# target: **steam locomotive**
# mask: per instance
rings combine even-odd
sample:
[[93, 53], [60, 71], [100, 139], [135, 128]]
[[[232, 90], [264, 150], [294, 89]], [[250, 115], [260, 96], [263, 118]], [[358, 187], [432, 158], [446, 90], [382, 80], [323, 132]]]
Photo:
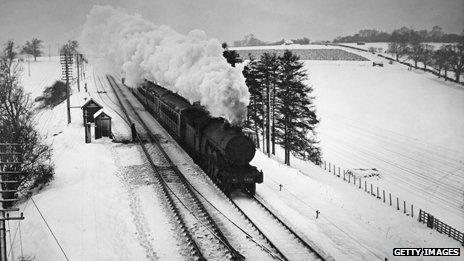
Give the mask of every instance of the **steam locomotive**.
[[253, 159], [256, 150], [253, 141], [243, 133], [240, 127], [232, 126], [225, 119], [211, 117], [205, 109], [198, 104], [190, 104], [186, 99], [150, 81], [146, 80], [132, 91], [138, 99], [184, 149], [215, 183], [229, 196], [232, 191], [239, 189], [251, 195], [255, 195], [256, 183], [263, 183], [263, 173], [248, 163]]

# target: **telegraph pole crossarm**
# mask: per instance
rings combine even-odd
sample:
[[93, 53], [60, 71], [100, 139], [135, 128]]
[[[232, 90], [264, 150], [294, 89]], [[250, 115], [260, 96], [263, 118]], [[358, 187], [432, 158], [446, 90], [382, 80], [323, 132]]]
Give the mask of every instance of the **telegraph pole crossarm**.
[[11, 208], [11, 205], [19, 200], [16, 194], [17, 193], [18, 181], [14, 177], [22, 173], [21, 169], [22, 153], [20, 153], [20, 144], [6, 143], [0, 143], [0, 202], [1, 206], [0, 211], [0, 261], [7, 261], [7, 249], [6, 234], [7, 230], [5, 221], [14, 220], [23, 220], [24, 216], [22, 212], [14, 216], [9, 214], [17, 213], [21, 210], [18, 208]]

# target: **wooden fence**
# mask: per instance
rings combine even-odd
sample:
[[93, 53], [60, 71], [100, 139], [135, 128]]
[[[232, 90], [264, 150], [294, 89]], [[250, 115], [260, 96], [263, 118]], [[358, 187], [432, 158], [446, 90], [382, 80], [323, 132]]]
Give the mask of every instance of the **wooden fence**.
[[427, 224], [427, 227], [434, 229], [441, 233], [445, 234], [461, 243], [464, 247], [464, 235], [463, 233], [448, 225], [444, 223], [430, 214], [420, 209], [419, 214], [418, 221]]

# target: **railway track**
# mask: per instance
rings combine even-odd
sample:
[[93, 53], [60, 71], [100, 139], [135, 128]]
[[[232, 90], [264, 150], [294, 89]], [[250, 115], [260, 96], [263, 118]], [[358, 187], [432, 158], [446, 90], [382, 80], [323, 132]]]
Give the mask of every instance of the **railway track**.
[[[182, 233], [187, 239], [191, 248], [192, 254], [196, 260], [244, 260], [244, 257], [236, 250], [232, 247], [192, 190], [185, 178], [160, 145], [158, 138], [152, 133], [139, 114], [136, 108], [128, 101], [127, 106], [137, 116], [139, 125], [144, 128], [147, 133], [147, 141], [138, 140], [155, 173], [155, 177], [161, 186], [170, 206], [175, 213], [176, 218], [182, 228]], [[107, 76], [108, 81], [116, 96], [126, 117], [131, 121], [127, 111], [126, 107], [119, 96], [126, 100], [127, 98], [122, 90], [116, 91], [119, 87], [113, 79]]]
[[[234, 226], [240, 230], [246, 237], [272, 258], [276, 260], [326, 260], [289, 227], [256, 198], [251, 199], [246, 196], [245, 201], [255, 205], [255, 209], [250, 212], [255, 213], [257, 208], [261, 212], [260, 217], [250, 214], [248, 210], [241, 203], [237, 203], [234, 199], [226, 197], [220, 189], [213, 183], [217, 190], [229, 202], [231, 206], [242, 218], [243, 222], [234, 223], [229, 217], [216, 208], [206, 197], [191, 185], [182, 174], [178, 175], [174, 173], [177, 169], [157, 139], [149, 130], [135, 108], [129, 104], [136, 114], [140, 122], [146, 130], [158, 142], [150, 143], [146, 143], [147, 153], [152, 155], [163, 154], [161, 157], [156, 156], [153, 164], [161, 169], [161, 173], [162, 177], [168, 184], [181, 182], [185, 188], [176, 188], [173, 194], [178, 195], [185, 194], [186, 188], [190, 193], [198, 195], [194, 198], [196, 205], [201, 206], [203, 213], [216, 213], [215, 220], [218, 220], [219, 224], [215, 226], [214, 231], [220, 234], [222, 238], [226, 238], [221, 232], [223, 227], [225, 227], [224, 231], [232, 232]], [[236, 251], [236, 256], [233, 255], [235, 250], [231, 250], [228, 256], [231, 259], [241, 259], [245, 258]], [[108, 77], [111, 87], [115, 85], [119, 88], [112, 77]], [[228, 224], [219, 218], [220, 214], [231, 223]], [[208, 219], [206, 222], [214, 222], [211, 216], [207, 215]], [[180, 202], [190, 202], [189, 199], [181, 199]], [[187, 223], [192, 221], [186, 220]]]
[[287, 225], [276, 215], [260, 200], [258, 196], [251, 198], [241, 195], [237, 196], [231, 196], [230, 200], [236, 207], [258, 230], [278, 252], [282, 260], [325, 260], [325, 258], [296, 233], [296, 232]]

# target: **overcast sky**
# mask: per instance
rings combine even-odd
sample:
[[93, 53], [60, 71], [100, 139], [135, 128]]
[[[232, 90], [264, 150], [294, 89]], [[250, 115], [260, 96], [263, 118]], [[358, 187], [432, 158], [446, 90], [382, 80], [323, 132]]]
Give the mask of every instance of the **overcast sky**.
[[195, 29], [204, 30], [208, 35], [230, 43], [234, 40], [242, 39], [244, 35], [253, 33], [262, 40], [273, 41], [285, 38], [307, 37], [313, 40], [331, 40], [337, 36], [352, 34], [363, 28], [374, 28], [389, 32], [404, 25], [416, 29], [430, 29], [435, 25], [441, 26], [445, 32], [460, 33], [464, 30], [464, 0], [297, 0], [135, 0], [0, 0], [0, 41], [3, 42], [8, 39], [13, 39], [21, 43], [34, 36], [54, 45], [79, 35], [81, 28], [91, 7], [96, 4], [109, 4], [115, 7], [122, 7], [130, 13], [139, 13], [145, 18], [157, 24], [165, 24], [182, 33]]

